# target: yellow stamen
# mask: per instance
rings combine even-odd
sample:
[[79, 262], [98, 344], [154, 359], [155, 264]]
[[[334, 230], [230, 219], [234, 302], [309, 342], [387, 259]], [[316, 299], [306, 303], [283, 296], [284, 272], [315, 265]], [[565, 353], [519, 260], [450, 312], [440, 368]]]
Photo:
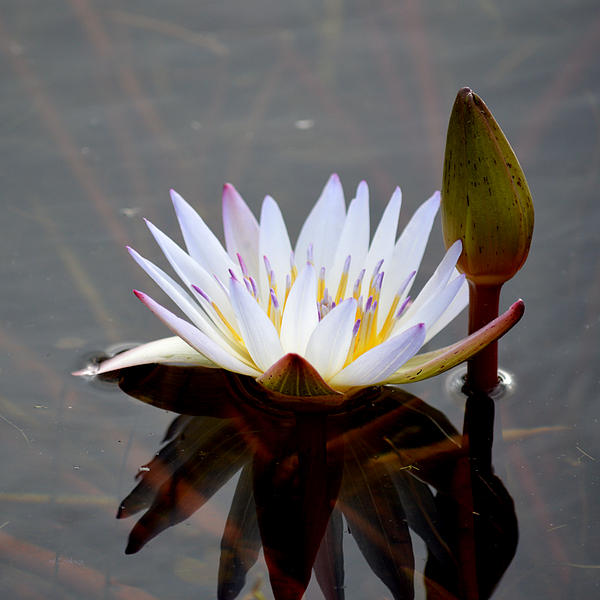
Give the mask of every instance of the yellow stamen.
[[343, 298], [345, 293], [346, 288], [348, 279], [348, 273], [344, 272], [341, 277], [335, 297], [335, 302], [337, 306]]
[[380, 343], [386, 339], [390, 334], [394, 324], [395, 320], [395, 314], [400, 298], [400, 297], [397, 293], [393, 300], [392, 304], [378, 335], [378, 343]]
[[323, 296], [325, 288], [325, 278], [324, 267], [319, 274], [317, 293], [317, 302], [322, 302], [323, 300]]
[[225, 317], [215, 302], [211, 300], [211, 305], [221, 320], [230, 332], [238, 342], [244, 343], [242, 338], [237, 332], [231, 325]]

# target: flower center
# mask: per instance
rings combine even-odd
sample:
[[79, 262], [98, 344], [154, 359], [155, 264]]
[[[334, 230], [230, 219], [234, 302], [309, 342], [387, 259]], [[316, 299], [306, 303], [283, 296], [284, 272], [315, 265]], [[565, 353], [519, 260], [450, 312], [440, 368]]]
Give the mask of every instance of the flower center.
[[[382, 259], [377, 263], [367, 285], [363, 285], [365, 281], [365, 268], [360, 271], [348, 294], [349, 275], [352, 258], [348, 254], [336, 287], [335, 296], [331, 295], [326, 284], [326, 267], [320, 267], [317, 284], [316, 301], [319, 319], [322, 320], [325, 316], [345, 299], [354, 298], [357, 306], [351, 342], [344, 366], [346, 366], [364, 353], [388, 339], [393, 332], [397, 322], [404, 314], [412, 302], [409, 296], [404, 297], [404, 293], [416, 272], [412, 272], [402, 284], [392, 300], [389, 308], [383, 313], [380, 309], [380, 299], [384, 275]], [[263, 304], [267, 315], [279, 333], [281, 333], [282, 316], [292, 287], [298, 276], [298, 272], [292, 251], [290, 258], [290, 269], [285, 278], [285, 288], [279, 288], [275, 273], [267, 256], [263, 256], [268, 286], [268, 296]], [[226, 318], [216, 303], [201, 290], [193, 286], [212, 308], [213, 320], [217, 319], [234, 340], [245, 348], [243, 339], [236, 329]], [[262, 303], [258, 283], [249, 273], [243, 257], [238, 252], [237, 257], [245, 287], [258, 303]], [[314, 266], [313, 250], [312, 243], [307, 249], [307, 261]], [[237, 280], [236, 275], [230, 270], [230, 275]]]

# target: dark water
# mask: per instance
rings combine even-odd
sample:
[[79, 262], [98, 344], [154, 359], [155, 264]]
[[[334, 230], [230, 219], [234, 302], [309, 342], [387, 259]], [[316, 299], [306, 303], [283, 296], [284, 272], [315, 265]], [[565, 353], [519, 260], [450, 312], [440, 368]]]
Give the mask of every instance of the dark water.
[[[496, 590], [494, 598], [592, 598], [598, 594], [600, 575], [599, 317], [600, 295], [598, 186], [600, 159], [600, 9], [595, 2], [391, 2], [193, 2], [23, 1], [0, 4], [2, 113], [0, 173], [4, 207], [0, 240], [2, 287], [0, 423], [2, 460], [0, 483], [0, 589], [6, 598], [214, 598], [219, 545], [234, 487], [235, 478], [189, 519], [159, 535], [137, 554], [123, 555], [132, 521], [114, 519], [119, 503], [133, 488], [135, 473], [155, 455], [173, 414], [140, 403], [109, 386], [91, 386], [68, 375], [90, 354], [116, 343], [148, 341], [166, 333], [130, 293], [131, 288], [154, 289], [122, 248], [127, 243], [154, 259], [159, 255], [140, 218], [144, 215], [174, 234], [175, 222], [167, 195], [171, 186], [199, 208], [209, 225], [220, 232], [220, 192], [223, 181], [233, 181], [256, 213], [266, 192], [280, 202], [293, 238], [330, 172], [339, 172], [347, 193], [364, 177], [370, 184], [373, 214], [378, 215], [397, 183], [404, 191], [403, 225], [416, 206], [440, 185], [445, 126], [457, 88], [468, 84], [485, 99], [515, 147], [535, 198], [536, 230], [527, 266], [503, 289], [502, 306], [521, 296], [527, 302], [525, 319], [500, 343], [501, 364], [517, 378], [514, 394], [498, 403], [493, 464], [515, 502], [521, 536], [515, 557]], [[390, 594], [367, 565], [347, 529], [344, 539], [347, 598], [386, 598]], [[447, 395], [444, 376], [408, 388], [461, 429], [465, 402]], [[438, 223], [420, 272], [430, 273], [443, 249]], [[420, 598], [427, 551], [415, 536], [416, 595]], [[464, 316], [440, 335], [436, 343], [450, 343], [466, 330]], [[263, 560], [249, 573], [247, 590], [262, 576], [264, 594], [270, 594]], [[306, 598], [323, 597], [313, 581]]]

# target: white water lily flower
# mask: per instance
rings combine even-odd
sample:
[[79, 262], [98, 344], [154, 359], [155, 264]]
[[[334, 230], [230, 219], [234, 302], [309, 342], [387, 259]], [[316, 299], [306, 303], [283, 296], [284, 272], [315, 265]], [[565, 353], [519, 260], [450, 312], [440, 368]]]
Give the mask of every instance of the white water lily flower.
[[366, 182], [361, 182], [347, 210], [339, 177], [331, 176], [301, 229], [295, 248], [291, 244], [279, 207], [271, 196], [264, 198], [259, 223], [232, 184], [223, 186], [223, 216], [226, 250], [196, 212], [173, 190], [171, 194], [187, 252], [148, 221], [148, 227], [183, 286], [158, 267], [129, 247], [130, 254], [188, 318], [182, 319], [143, 293], [134, 291], [138, 298], [178, 336], [145, 344], [101, 364], [98, 373], [146, 363], [172, 363], [218, 368], [253, 377], [271, 390], [299, 359], [307, 373], [318, 382], [316, 395], [385, 383], [398, 383], [423, 379], [455, 366], [507, 330], [508, 317], [452, 346], [415, 357], [420, 348], [453, 319], [468, 303], [467, 284], [454, 268], [462, 250], [460, 240], [451, 246], [428, 282], [418, 294], [410, 293], [440, 202], [439, 191], [421, 205], [397, 240], [396, 236], [401, 200], [400, 188], [395, 189], [370, 244], [369, 193]]

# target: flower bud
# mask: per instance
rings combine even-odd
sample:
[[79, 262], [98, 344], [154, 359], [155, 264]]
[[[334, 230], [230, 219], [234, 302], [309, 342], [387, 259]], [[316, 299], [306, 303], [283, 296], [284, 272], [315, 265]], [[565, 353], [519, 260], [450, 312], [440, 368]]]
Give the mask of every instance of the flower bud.
[[449, 121], [445, 153], [442, 194], [442, 221], [445, 244], [447, 248], [458, 239], [462, 239], [463, 251], [456, 267], [474, 283], [484, 285], [501, 285], [515, 274], [525, 262], [529, 249], [533, 231], [534, 213], [531, 196], [523, 171], [507, 139], [484, 102], [467, 87], [458, 92]]

